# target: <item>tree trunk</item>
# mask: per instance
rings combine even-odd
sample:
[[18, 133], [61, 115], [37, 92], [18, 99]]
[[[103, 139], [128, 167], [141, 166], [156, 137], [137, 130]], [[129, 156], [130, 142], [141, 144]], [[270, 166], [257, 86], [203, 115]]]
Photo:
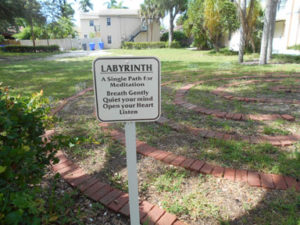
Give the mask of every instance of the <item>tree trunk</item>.
[[250, 38], [250, 42], [252, 49], [253, 53], [256, 53], [256, 48], [255, 43], [252, 37]]
[[240, 17], [241, 23], [240, 30], [240, 34], [239, 51], [239, 63], [243, 63], [244, 59], [244, 54], [246, 38], [246, 32], [245, 28], [243, 24], [245, 24], [245, 21], [243, 21], [246, 17], [246, 0], [241, 0], [240, 6], [241, 8]]
[[153, 21], [155, 20], [152, 20], [151, 24], [150, 22], [151, 32], [151, 43], [153, 40]]
[[170, 48], [173, 40], [173, 33], [174, 27], [173, 23], [174, 19], [173, 13], [171, 8], [169, 11], [170, 16], [169, 27], [169, 46]]
[[36, 52], [35, 45], [35, 37], [33, 27], [33, 18], [30, 19], [30, 24], [31, 36], [33, 44], [34, 52]]
[[269, 61], [272, 57], [273, 45], [273, 41], [275, 28], [276, 18], [277, 8], [278, 0], [273, 0], [273, 4], [271, 9], [270, 24], [270, 30], [268, 44], [267, 57], [267, 61]]
[[268, 45], [270, 30], [270, 24], [271, 10], [273, 1], [271, 0], [267, 0], [265, 12], [264, 21], [263, 33], [262, 37], [260, 55], [259, 64], [267, 64], [267, 55]]

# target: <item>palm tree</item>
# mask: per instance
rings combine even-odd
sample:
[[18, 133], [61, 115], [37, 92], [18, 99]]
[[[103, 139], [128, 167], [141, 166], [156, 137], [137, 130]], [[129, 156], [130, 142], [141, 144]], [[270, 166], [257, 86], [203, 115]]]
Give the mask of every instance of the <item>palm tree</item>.
[[116, 9], [126, 9], [129, 7], [123, 6], [123, 1], [120, 1], [117, 5], [117, 1], [115, 0], [110, 0], [104, 3], [104, 5], [107, 5], [108, 10], [109, 9], [113, 8]]
[[145, 0], [143, 4], [140, 5], [140, 8], [139, 13], [142, 19], [143, 20], [148, 24], [146, 25], [150, 25], [151, 35], [151, 40], [150, 40], [152, 43], [153, 35], [153, 23], [159, 21], [159, 19], [164, 17], [164, 11], [158, 6], [157, 1], [153, 0]]

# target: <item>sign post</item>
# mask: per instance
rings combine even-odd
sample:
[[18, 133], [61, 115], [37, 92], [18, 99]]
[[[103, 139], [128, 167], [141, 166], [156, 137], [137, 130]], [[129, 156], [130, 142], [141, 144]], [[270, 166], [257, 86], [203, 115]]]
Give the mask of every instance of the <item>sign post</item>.
[[135, 122], [126, 122], [125, 126], [126, 146], [127, 167], [128, 173], [128, 178], [129, 196], [130, 218], [131, 224], [134, 225], [138, 225], [139, 223], [139, 209], [138, 204], [139, 206], [138, 193], [138, 182], [137, 171], [136, 150], [136, 133]]
[[138, 190], [136, 146], [136, 135], [135, 122], [141, 122], [154, 121], [159, 119], [161, 111], [160, 65], [160, 61], [154, 57], [114, 57], [102, 58], [95, 59], [93, 63], [94, 84], [95, 98], [97, 117], [101, 122], [126, 122], [125, 126], [126, 148], [129, 194], [129, 204], [131, 225], [140, 225], [139, 211]]

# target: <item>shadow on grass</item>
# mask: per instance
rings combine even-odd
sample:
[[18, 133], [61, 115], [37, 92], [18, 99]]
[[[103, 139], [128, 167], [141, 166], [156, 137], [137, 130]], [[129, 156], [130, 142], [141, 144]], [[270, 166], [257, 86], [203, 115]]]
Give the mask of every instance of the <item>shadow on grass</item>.
[[[215, 161], [222, 165], [226, 160], [230, 164], [234, 164], [236, 168], [240, 168], [246, 165], [252, 165], [253, 169], [260, 166], [257, 164], [263, 164], [263, 167], [274, 161], [274, 157], [277, 158], [276, 154], [267, 151], [276, 151], [276, 149], [270, 148], [264, 148], [260, 145], [261, 152], [257, 149], [250, 146], [250, 150], [244, 151], [248, 144], [231, 142], [217, 143], [213, 140], [208, 140], [193, 138], [188, 135], [176, 134], [166, 127], [151, 123], [140, 123], [137, 128], [138, 134], [146, 141], [153, 144], [158, 143], [165, 146], [167, 151], [173, 150], [174, 146], [166, 145], [175, 139], [178, 146], [180, 146], [184, 149], [192, 149], [198, 154], [198, 158]], [[234, 220], [223, 220], [222, 224], [285, 224], [284, 221], [291, 221], [291, 224], [298, 219], [298, 215], [299, 209], [297, 205], [297, 194], [293, 192], [283, 191], [270, 191], [263, 195], [259, 204], [249, 209], [246, 214]], [[96, 135], [106, 146], [107, 153], [103, 159], [103, 163], [100, 170], [91, 174], [98, 177], [103, 181], [109, 183], [115, 187], [127, 191], [126, 181], [125, 183], [120, 179], [114, 177], [114, 175], [119, 173], [126, 168], [126, 160], [123, 146], [112, 140], [100, 131], [100, 136]], [[75, 114], [78, 118], [74, 117], [72, 121], [67, 119], [68, 123], [74, 124], [81, 121], [77, 119], [83, 116], [96, 123], [95, 129], [101, 129], [97, 125], [96, 119], [92, 116], [93, 112], [92, 101], [88, 101], [83, 99], [76, 104], [72, 103], [65, 108], [67, 113]], [[298, 161], [283, 156], [278, 157], [283, 160], [275, 163], [279, 171], [288, 165], [297, 163]], [[88, 132], [93, 130], [83, 123], [68, 135], [83, 135]], [[262, 154], [270, 154], [268, 159], [258, 160], [257, 156], [261, 157]], [[149, 177], [156, 177], [158, 172], [154, 170], [149, 172]], [[88, 155], [84, 154], [76, 160], [80, 161], [87, 159]], [[217, 152], [207, 151], [212, 149], [212, 145], [219, 150]], [[181, 143], [190, 144], [185, 148]], [[88, 110], [82, 110], [89, 105]], [[83, 147], [82, 151], [89, 150]], [[70, 155], [73, 152], [68, 151]], [[87, 101], [86, 105], [82, 104]], [[182, 151], [182, 155], [186, 154]], [[88, 148], [91, 146], [85, 146]]]
[[33, 92], [39, 91], [43, 88], [45, 96], [51, 96], [57, 99], [59, 99], [73, 95], [77, 91], [76, 86], [81, 83], [86, 83], [87, 87], [92, 85], [92, 73], [91, 71], [92, 59], [84, 58], [83, 59], [71, 61], [46, 61], [42, 60], [15, 62], [2, 64], [0, 68], [0, 78], [4, 86], [11, 86], [17, 94], [21, 93], [24, 95], [29, 95]]

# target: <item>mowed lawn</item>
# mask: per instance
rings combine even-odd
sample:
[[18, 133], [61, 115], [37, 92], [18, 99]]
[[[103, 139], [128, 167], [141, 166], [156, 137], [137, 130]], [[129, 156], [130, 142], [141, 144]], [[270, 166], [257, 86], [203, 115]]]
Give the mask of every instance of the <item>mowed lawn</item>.
[[[63, 98], [70, 96], [83, 87], [92, 85], [92, 62], [95, 57], [90, 57], [72, 58], [52, 60], [51, 61], [35, 56], [32, 60], [29, 54], [25, 59], [13, 59], [0, 61], [0, 81], [4, 83], [2, 85], [14, 88], [13, 92], [28, 95], [36, 91], [43, 89], [46, 96], [51, 97], [57, 100]], [[237, 62], [237, 56], [219, 56], [211, 55], [204, 51], [194, 51], [183, 49], [157, 49], [153, 50], [112, 50], [112, 55], [143, 56], [156, 56], [162, 61], [162, 81], [172, 80], [178, 78], [182, 79], [185, 78], [191, 81], [201, 78], [206, 79], [218, 75], [222, 76], [235, 75], [243, 75], [243, 73], [251, 73], [255, 74], [267, 72], [277, 72], [281, 71], [285, 73], [300, 72], [300, 67], [296, 64], [283, 64], [260, 66], [240, 66]], [[257, 55], [248, 55], [246, 61], [257, 57]], [[180, 73], [179, 76], [175, 74], [173, 73]]]
[[[286, 57], [280, 57], [273, 60], [274, 64], [262, 66], [256, 65], [241, 65], [237, 63], [237, 56], [212, 55], [207, 51], [195, 51], [184, 49], [156, 49], [152, 50], [110, 50], [110, 56], [157, 56], [162, 62], [162, 83], [172, 81], [162, 88], [162, 115], [182, 125], [247, 136], [264, 135], [287, 135], [300, 132], [300, 105], [261, 104], [241, 102], [224, 99], [211, 93], [215, 88], [238, 81], [240, 76], [275, 75], [291, 75], [291, 77], [279, 81], [281, 85], [300, 85], [299, 79], [295, 77], [300, 75], [299, 59], [293, 63], [286, 63]], [[194, 173], [161, 163], [148, 157], [139, 157], [139, 189], [140, 197], [160, 206], [189, 224], [280, 224], [299, 225], [300, 217], [300, 195], [292, 190], [284, 191], [275, 190], [269, 191], [240, 183]], [[227, 168], [244, 169], [259, 172], [280, 174], [300, 179], [300, 141], [288, 147], [277, 147], [264, 143], [255, 145], [245, 141], [228, 141], [204, 138], [181, 131], [175, 131], [170, 126], [153, 123], [137, 123], [137, 138], [157, 148], [190, 158], [203, 160], [214, 165], [219, 165]], [[91, 174], [95, 175], [116, 188], [127, 191], [127, 181], [125, 151], [124, 147], [102, 132], [93, 114], [94, 106], [94, 93], [90, 92], [67, 105], [58, 115], [61, 119], [56, 128], [59, 133], [72, 137], [74, 143], [65, 149], [69, 157]], [[0, 61], [0, 80], [4, 86], [10, 86], [14, 93], [29, 95], [33, 92], [43, 89], [45, 97], [50, 97], [54, 103], [92, 85], [93, 81], [92, 68], [93, 57], [69, 58], [50, 60], [36, 58], [31, 60], [29, 55], [27, 59]], [[175, 94], [183, 85], [200, 80], [208, 80], [202, 85], [196, 85], [186, 94], [185, 99], [198, 106], [241, 113], [291, 114], [296, 117], [296, 121], [289, 122], [284, 120], [268, 121], [238, 121], [222, 119], [196, 113], [174, 104]], [[300, 95], [296, 93], [284, 93], [271, 91], [272, 83], [262, 82], [261, 83], [227, 88], [237, 96], [285, 98], [298, 99]], [[257, 54], [245, 55], [246, 62], [259, 58]], [[209, 81], [209, 79], [231, 77], [229, 81]], [[114, 124], [115, 129], [123, 129], [123, 123]]]

